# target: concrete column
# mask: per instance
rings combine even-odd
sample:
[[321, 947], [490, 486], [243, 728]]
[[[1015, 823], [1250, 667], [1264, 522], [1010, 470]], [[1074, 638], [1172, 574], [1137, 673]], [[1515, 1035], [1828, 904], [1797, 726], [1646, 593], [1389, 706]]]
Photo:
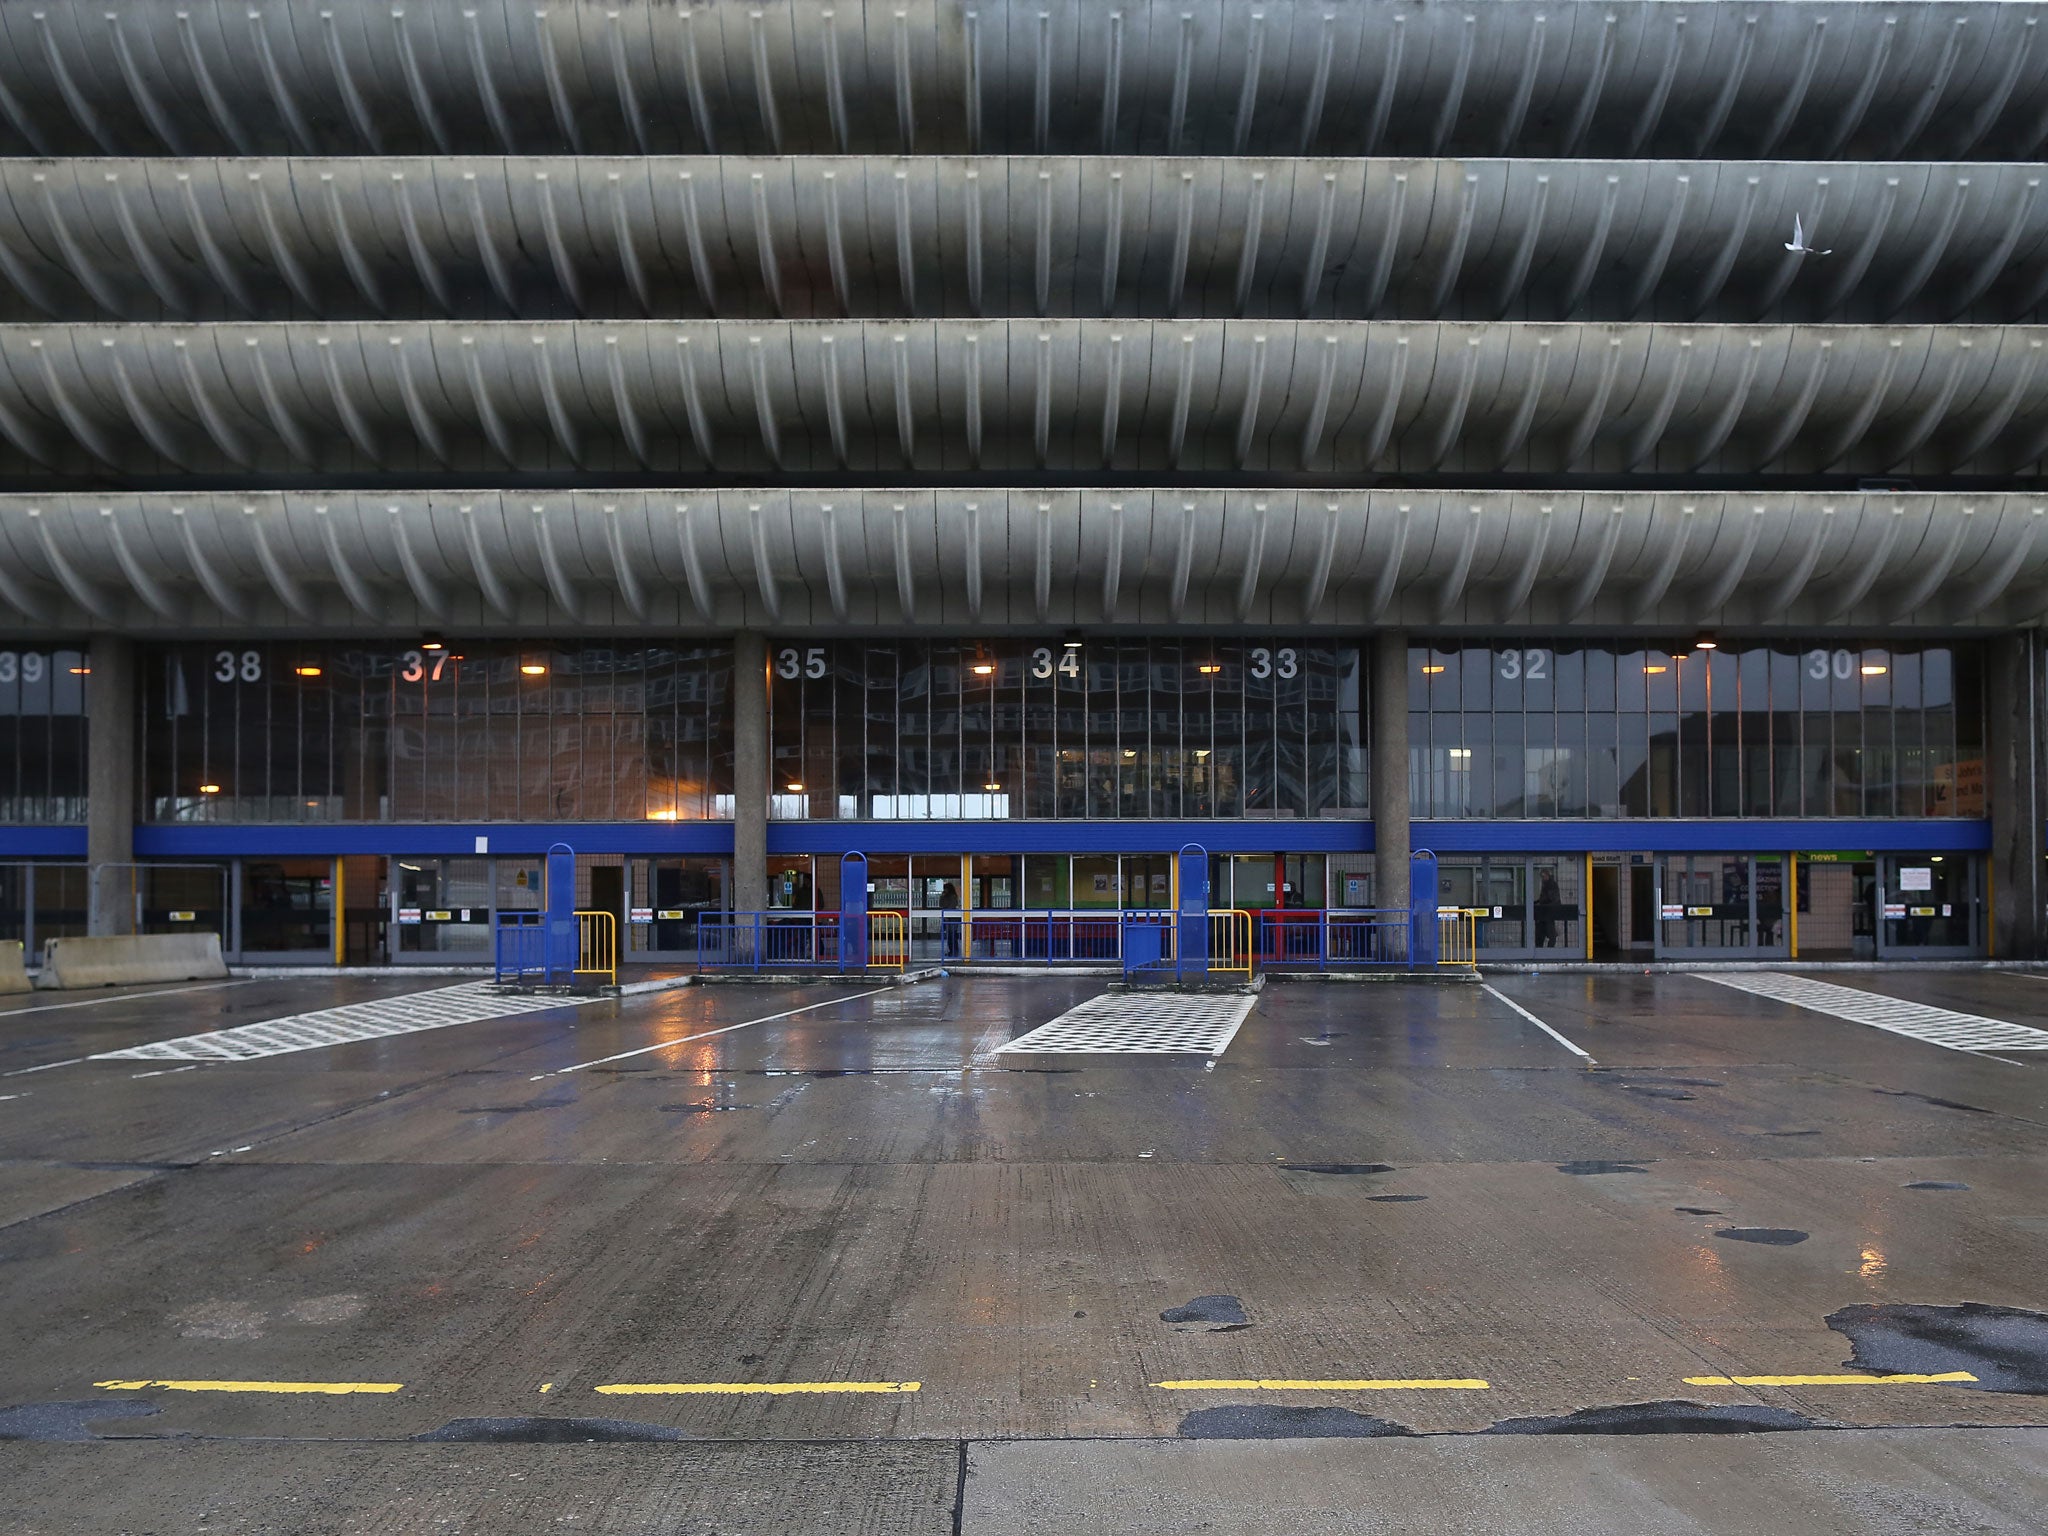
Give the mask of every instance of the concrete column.
[[95, 935], [118, 935], [132, 933], [135, 919], [128, 871], [121, 867], [134, 861], [134, 827], [137, 809], [135, 738], [137, 711], [132, 642], [112, 636], [96, 636], [89, 642], [87, 688], [87, 859], [91, 870], [88, 933]]
[[2048, 902], [2048, 879], [2044, 879], [2044, 818], [2048, 818], [2048, 798], [2043, 789], [2042, 712], [2042, 658], [2036, 635], [2027, 632], [1997, 637], [1986, 644], [1986, 720], [1983, 789], [1991, 825], [1989, 864], [1993, 950], [1998, 959], [2038, 959], [2048, 952], [2044, 902]]
[[1369, 754], [1370, 758], [1370, 805], [1374, 825], [1376, 864], [1375, 905], [1380, 908], [1406, 908], [1409, 902], [1410, 812], [1409, 777], [1407, 637], [1400, 631], [1381, 631], [1371, 643]]
[[766, 832], [769, 801], [769, 738], [767, 704], [767, 649], [764, 636], [743, 632], [735, 636], [734, 679], [734, 904], [737, 911], [762, 911], [768, 906]]

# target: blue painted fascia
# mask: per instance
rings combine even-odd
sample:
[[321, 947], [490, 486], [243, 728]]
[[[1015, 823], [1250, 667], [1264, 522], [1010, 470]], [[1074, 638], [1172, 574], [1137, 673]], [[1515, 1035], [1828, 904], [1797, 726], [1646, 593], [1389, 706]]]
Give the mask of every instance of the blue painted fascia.
[[0, 827], [0, 860], [30, 858], [84, 859], [87, 854], [87, 834], [84, 826], [66, 825]]

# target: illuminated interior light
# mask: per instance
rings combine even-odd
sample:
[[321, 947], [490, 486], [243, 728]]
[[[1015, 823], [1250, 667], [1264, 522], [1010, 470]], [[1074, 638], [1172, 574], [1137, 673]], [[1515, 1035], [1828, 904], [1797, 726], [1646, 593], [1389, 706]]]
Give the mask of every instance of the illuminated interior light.
[[1878, 664], [1864, 664], [1860, 669], [1862, 676], [1877, 676], [1884, 675], [1889, 671], [1886, 666]]
[[520, 666], [521, 673], [530, 676], [545, 676], [548, 670], [546, 666], [538, 663], [525, 663]]
[[993, 663], [987, 662], [976, 662], [971, 669], [976, 676], [989, 676], [994, 674], [997, 669]]
[[1198, 666], [1198, 672], [1202, 675], [1212, 675], [1220, 673], [1222, 669], [1219, 663], [1203, 663]]
[[70, 675], [79, 675], [77, 676], [90, 675], [91, 670], [90, 667], [80, 666], [75, 666], [68, 669]]
[[1422, 674], [1429, 675], [1442, 674], [1446, 669], [1444, 664], [1426, 664], [1421, 667]]
[[993, 793], [1000, 792], [1003, 787], [999, 782], [988, 782], [983, 785], [984, 790]]
[[323, 669], [318, 666], [307, 665], [294, 668], [295, 675], [306, 678], [316, 678], [323, 675]]
[[221, 791], [221, 785], [209, 783], [198, 786], [198, 792], [203, 795], [218, 795]]
[[1653, 675], [1665, 673], [1668, 669], [1666, 666], [1659, 664], [1650, 664], [1643, 667], [1644, 673]]
[[800, 793], [804, 791], [805, 785], [801, 782], [791, 782], [786, 785], [788, 791], [792, 793]]
[[1718, 640], [1709, 635], [1703, 635], [1696, 640], [1693, 649], [1711, 651], [1719, 648]]
[[1472, 755], [1472, 749], [1460, 748], [1451, 748], [1448, 755], [1453, 759], [1469, 759]]

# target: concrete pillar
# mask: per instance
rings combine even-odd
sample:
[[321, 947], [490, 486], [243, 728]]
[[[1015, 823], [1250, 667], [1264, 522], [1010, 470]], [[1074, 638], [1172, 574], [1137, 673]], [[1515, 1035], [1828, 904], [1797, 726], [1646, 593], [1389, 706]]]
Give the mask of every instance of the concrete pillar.
[[1375, 835], [1375, 905], [1380, 908], [1406, 908], [1410, 898], [1409, 866], [1410, 832], [1407, 636], [1400, 631], [1381, 631], [1370, 644], [1370, 801]]
[[1984, 793], [1991, 826], [1989, 866], [1993, 952], [1999, 959], [2040, 959], [2048, 952], [2048, 926], [2043, 909], [2048, 897], [2048, 879], [2044, 879], [2044, 818], [2048, 818], [2048, 795], [2044, 795], [2042, 736], [2042, 657], [2035, 634], [2028, 632], [1995, 638], [1986, 644], [1986, 697]]
[[89, 642], [87, 688], [87, 858], [91, 873], [87, 932], [93, 935], [119, 935], [133, 932], [134, 914], [129, 871], [122, 867], [133, 863], [137, 804], [135, 746], [137, 712], [133, 646], [127, 639], [98, 635]]
[[734, 677], [734, 906], [737, 911], [762, 911], [768, 906], [766, 832], [769, 801], [769, 735], [767, 705], [767, 648], [764, 636], [743, 632], [735, 636]]

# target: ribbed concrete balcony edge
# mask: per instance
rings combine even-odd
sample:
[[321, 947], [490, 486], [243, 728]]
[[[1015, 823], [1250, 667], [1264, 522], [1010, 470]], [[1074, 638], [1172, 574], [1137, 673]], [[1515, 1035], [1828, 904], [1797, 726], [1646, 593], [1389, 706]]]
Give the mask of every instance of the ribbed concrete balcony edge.
[[[1095, 316], [1726, 321], [2023, 321], [2039, 315], [2048, 292], [2048, 208], [2041, 164], [1043, 157], [745, 157], [0, 160], [0, 188], [14, 216], [0, 243], [0, 319], [751, 318]], [[1785, 251], [1796, 215], [1826, 258]]]
[[2039, 4], [1972, 0], [1853, 4], [1838, 0], [1493, 0], [1469, 7], [1355, 0], [800, 0], [621, 5], [617, 0], [414, 0], [404, 5], [341, 0], [320, 7], [245, 0], [42, 0], [0, 8], [0, 128], [14, 153], [765, 152], [1365, 153], [1864, 158], [2034, 158], [2048, 125]]
[[209, 494], [0, 496], [0, 629], [24, 635], [96, 630], [159, 635], [385, 633], [647, 634], [765, 628], [788, 634], [902, 630], [1043, 631], [1050, 628], [1519, 628], [1542, 632], [1720, 628], [1735, 632], [1958, 630], [2039, 624], [2048, 608], [2048, 495], [1736, 495], [1146, 489], [1070, 491], [902, 487], [882, 490]]
[[2020, 475], [2048, 454], [2048, 371], [2039, 367], [2048, 328], [1468, 324], [1388, 322], [1053, 321], [409, 323], [0, 327], [0, 473], [25, 481], [91, 476], [674, 473], [692, 476], [1241, 473], [1337, 480], [1367, 474]]

